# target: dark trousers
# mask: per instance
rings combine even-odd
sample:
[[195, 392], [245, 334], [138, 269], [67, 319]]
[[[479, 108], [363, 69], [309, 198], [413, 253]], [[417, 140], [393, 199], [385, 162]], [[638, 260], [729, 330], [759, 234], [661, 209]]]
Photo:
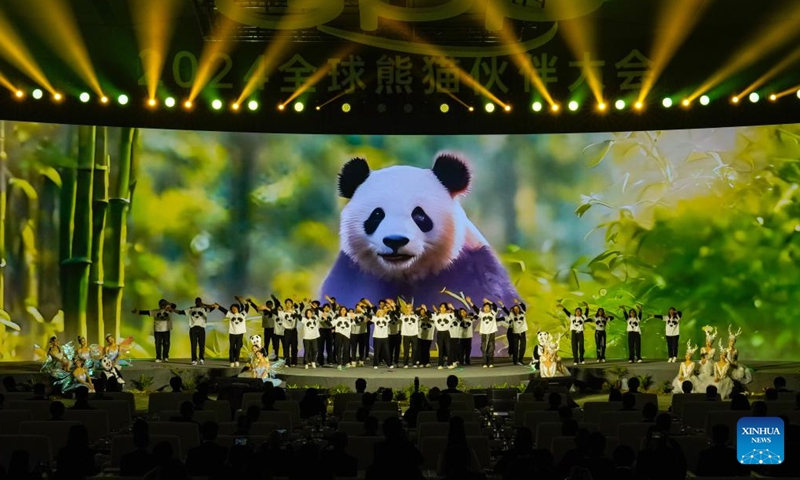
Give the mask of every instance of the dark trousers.
[[515, 334], [512, 329], [508, 329], [507, 331], [508, 353], [511, 359], [515, 358], [515, 351], [517, 347], [518, 343], [518, 334]]
[[156, 359], [161, 360], [169, 360], [170, 338], [170, 331], [164, 332], [154, 332], [155, 347], [156, 353]]
[[430, 352], [432, 344], [432, 340], [418, 339], [417, 348], [418, 353], [417, 354], [418, 363], [423, 366], [430, 364]]
[[585, 351], [584, 346], [584, 332], [571, 331], [571, 339], [573, 358], [574, 362], [576, 363], [584, 361], [584, 355]]
[[350, 340], [350, 361], [364, 361], [366, 357], [368, 337], [368, 333], [355, 334], [351, 333]]
[[495, 348], [495, 339], [496, 335], [494, 332], [490, 334], [481, 334], [481, 346], [482, 360], [484, 365], [493, 365], [494, 356]]
[[461, 363], [461, 349], [460, 338], [454, 337], [451, 336], [449, 341], [448, 354], [448, 362], [452, 364]]
[[336, 348], [339, 366], [345, 366], [349, 363], [350, 345], [350, 338], [340, 333], [336, 333], [335, 336]]
[[333, 334], [331, 329], [327, 328], [320, 328], [320, 336], [317, 340], [318, 350], [316, 363], [321, 366], [325, 364], [325, 358], [327, 358], [327, 363], [335, 363], [333, 344]]
[[[404, 366], [412, 365], [418, 363], [419, 359], [418, 345], [417, 340], [417, 336], [408, 336], [402, 335], [402, 342], [404, 361]], [[409, 359], [411, 359], [411, 363], [409, 363]]]
[[399, 362], [401, 342], [401, 336], [398, 332], [398, 334], [391, 334], [388, 336], [389, 342], [389, 351], [390, 359], [393, 365], [397, 365]]
[[206, 332], [205, 328], [200, 326], [192, 326], [190, 329], [191, 361], [198, 361], [198, 346], [199, 348], [199, 359], [204, 361], [204, 356]]
[[674, 336], [666, 336], [667, 347], [668, 351], [668, 358], [678, 357], [679, 334]]
[[243, 344], [243, 338], [244, 334], [229, 334], [229, 362], [233, 363], [239, 361], [239, 357]]
[[520, 363], [524, 363], [524, 356], [526, 348], [526, 332], [519, 333], [514, 333], [510, 339], [510, 345], [509, 349], [511, 353], [512, 357], [512, 362], [515, 364]]
[[596, 347], [597, 359], [600, 360], [605, 360], [606, 348], [606, 331], [596, 331], [595, 334]]
[[279, 347], [282, 338], [274, 333], [274, 328], [264, 328], [264, 334], [263, 345], [266, 355], [269, 356], [269, 347], [271, 342], [273, 351], [276, 357], [276, 359], [279, 358]]
[[389, 349], [388, 338], [373, 338], [373, 366], [378, 367], [381, 361], [385, 362], [386, 366], [390, 366], [391, 364], [389, 353]]
[[312, 339], [308, 340], [304, 339], [303, 341], [304, 345], [304, 359], [303, 361], [304, 365], [309, 365], [317, 361], [318, 353], [318, 339]]
[[298, 335], [296, 329], [285, 329], [282, 340], [284, 357], [287, 365], [296, 366], [298, 358]]
[[462, 338], [458, 341], [460, 341], [460, 357], [464, 365], [470, 365], [471, 363], [472, 342], [472, 338]]
[[438, 353], [438, 366], [445, 366], [445, 360], [448, 356], [449, 352], [448, 351], [449, 347], [450, 335], [449, 331], [436, 331], [436, 341]]
[[629, 360], [634, 361], [641, 358], [641, 332], [628, 332], [628, 340]]

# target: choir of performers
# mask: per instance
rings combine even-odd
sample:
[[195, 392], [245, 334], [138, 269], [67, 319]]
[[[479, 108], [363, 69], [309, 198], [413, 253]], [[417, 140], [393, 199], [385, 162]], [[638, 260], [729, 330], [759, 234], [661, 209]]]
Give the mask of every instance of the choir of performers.
[[642, 312], [642, 308], [640, 304], [637, 304], [637, 309], [626, 310], [625, 305], [619, 307], [624, 311], [627, 321], [627, 325], [626, 325], [628, 341], [628, 363], [633, 363], [634, 361], [638, 363], [642, 363], [641, 350], [641, 334]]
[[674, 307], [670, 307], [668, 311], [667, 315], [655, 315], [654, 318], [662, 319], [665, 323], [665, 335], [667, 346], [668, 358], [668, 362], [675, 363], [677, 359], [680, 329], [680, 321], [682, 317], [682, 311], [677, 311]]
[[[367, 300], [362, 299], [360, 303], [356, 305], [354, 317], [352, 317], [350, 337], [350, 359], [349, 366], [353, 367], [358, 366], [363, 366], [367, 355], [369, 330], [368, 323], [369, 315], [376, 308]], [[390, 358], [393, 354], [392, 333], [392, 328], [390, 323], [390, 333], [389, 350]]]
[[672, 383], [673, 393], [679, 393], [683, 392], [683, 383], [687, 381], [691, 382], [692, 386], [692, 391], [697, 391], [700, 384], [700, 382], [696, 374], [697, 365], [692, 359], [699, 346], [693, 345], [692, 344], [691, 340], [688, 340], [686, 350], [685, 361], [680, 364], [678, 375], [675, 378]]
[[169, 362], [170, 336], [173, 326], [171, 314], [176, 311], [176, 305], [167, 301], [166, 299], [160, 299], [158, 305], [158, 309], [148, 310], [142, 310], [134, 309], [133, 313], [152, 316], [154, 320], [154, 336], [156, 355], [155, 363]]
[[571, 313], [559, 303], [557, 307], [562, 309], [569, 320], [573, 359], [575, 365], [585, 363], [584, 358], [585, 349], [584, 346], [584, 335], [585, 325], [588, 320], [588, 312], [589, 308], [587, 303], [583, 302], [586, 312], [579, 307], [575, 309], [574, 313]]
[[460, 334], [460, 345], [458, 363], [467, 366], [471, 365], [472, 342], [474, 331], [474, 316], [465, 308], [459, 308]]
[[322, 366], [326, 364], [335, 364], [333, 330], [332, 321], [335, 315], [336, 306], [336, 302], [334, 298], [326, 296], [327, 303], [323, 306], [319, 316], [319, 330], [320, 336], [318, 340], [317, 366]]

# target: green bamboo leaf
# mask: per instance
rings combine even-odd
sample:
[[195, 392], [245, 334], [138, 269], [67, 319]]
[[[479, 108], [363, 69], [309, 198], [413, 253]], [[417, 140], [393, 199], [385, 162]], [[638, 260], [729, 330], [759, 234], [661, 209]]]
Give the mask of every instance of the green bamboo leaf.
[[581, 205], [575, 210], [575, 214], [579, 217], [581, 217], [591, 208], [592, 204], [593, 203], [585, 203]]
[[17, 331], [21, 330], [20, 326], [11, 320], [10, 314], [4, 310], [0, 310], [0, 323], [13, 330]]
[[61, 188], [62, 183], [60, 175], [57, 170], [51, 167], [45, 167], [40, 169], [39, 173], [43, 176], [49, 180], [59, 188]]
[[584, 148], [581, 153], [588, 158], [588, 166], [592, 168], [598, 165], [603, 161], [615, 142], [614, 140], [606, 140], [598, 143], [591, 144]]
[[12, 178], [9, 182], [9, 186], [19, 188], [23, 193], [29, 201], [38, 201], [38, 194], [35, 189], [31, 183], [25, 180], [18, 178]]
[[57, 328], [58, 331], [63, 331], [64, 325], [64, 314], [63, 310], [59, 310], [50, 321], [50, 324]]
[[37, 323], [44, 324], [45, 322], [44, 318], [39, 311], [35, 306], [30, 305], [25, 307], [26, 312], [34, 319]]

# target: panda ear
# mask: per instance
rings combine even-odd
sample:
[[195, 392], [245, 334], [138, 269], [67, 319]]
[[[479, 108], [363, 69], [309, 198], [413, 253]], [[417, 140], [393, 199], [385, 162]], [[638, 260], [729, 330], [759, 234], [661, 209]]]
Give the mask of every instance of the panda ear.
[[450, 153], [441, 153], [436, 157], [432, 171], [453, 197], [466, 192], [469, 187], [471, 179], [471, 174], [466, 162], [457, 155]]
[[345, 164], [339, 174], [338, 179], [339, 195], [344, 198], [351, 198], [357, 189], [368, 177], [370, 173], [369, 165], [365, 159], [356, 157], [352, 159]]

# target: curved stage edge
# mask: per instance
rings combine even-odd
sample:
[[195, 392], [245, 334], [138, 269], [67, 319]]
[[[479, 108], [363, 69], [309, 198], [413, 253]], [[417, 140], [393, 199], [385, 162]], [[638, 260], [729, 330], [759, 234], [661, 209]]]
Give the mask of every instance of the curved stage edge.
[[[539, 377], [529, 366], [513, 366], [505, 359], [497, 359], [495, 368], [485, 369], [478, 365], [438, 370], [435, 365], [431, 368], [390, 369], [382, 367], [376, 370], [369, 366], [347, 368], [341, 371], [331, 366], [307, 370], [302, 367], [280, 368], [278, 375], [289, 387], [317, 387], [328, 388], [344, 386], [352, 389], [357, 378], [366, 378], [370, 389], [381, 387], [403, 389], [412, 385], [415, 377], [419, 377], [421, 385], [444, 388], [447, 376], [454, 374], [459, 377], [462, 388], [512, 387]], [[137, 359], [122, 371], [130, 387], [137, 381], [146, 380], [150, 385], [149, 389], [158, 389], [168, 385], [169, 378], [175, 374], [192, 383], [207, 379], [221, 383], [229, 383], [239, 381], [250, 383], [256, 381], [240, 368], [231, 368], [223, 360], [208, 360], [205, 365], [192, 366], [187, 359], [175, 359], [168, 363], [155, 364], [152, 360]], [[653, 360], [632, 364], [619, 360], [600, 364], [589, 361], [583, 365], [572, 365], [570, 361], [565, 363], [572, 377], [551, 380], [555, 383], [574, 383], [584, 391], [601, 391], [604, 382], [616, 380], [624, 370], [624, 378], [635, 376], [651, 376], [651, 389], [655, 390], [665, 382], [671, 382], [677, 373], [678, 365], [661, 360]], [[745, 364], [753, 370], [753, 381], [747, 388], [754, 392], [772, 385], [773, 379], [779, 375], [786, 377], [790, 390], [800, 390], [800, 363], [783, 361], [756, 361]], [[0, 376], [13, 375], [19, 383], [43, 381], [39, 376], [40, 364], [35, 362], [2, 362], [0, 366]]]

